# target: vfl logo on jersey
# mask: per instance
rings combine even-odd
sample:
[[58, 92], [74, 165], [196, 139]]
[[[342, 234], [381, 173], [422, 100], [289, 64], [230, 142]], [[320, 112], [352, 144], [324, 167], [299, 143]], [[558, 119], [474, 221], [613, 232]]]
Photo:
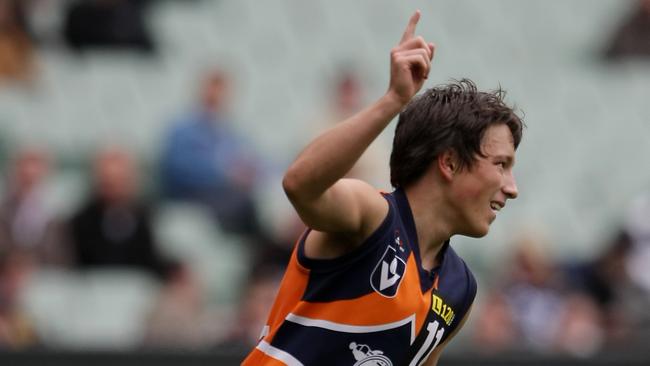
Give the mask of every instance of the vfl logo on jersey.
[[352, 366], [392, 366], [392, 362], [388, 357], [384, 356], [382, 351], [378, 350], [371, 350], [369, 346], [364, 344], [358, 344], [352, 341], [349, 345], [350, 350], [351, 350], [354, 357], [357, 362]]
[[373, 289], [383, 296], [391, 298], [395, 296], [396, 294], [402, 279], [406, 268], [406, 263], [397, 253], [396, 249], [392, 246], [389, 245], [378, 263], [371, 274], [370, 282]]

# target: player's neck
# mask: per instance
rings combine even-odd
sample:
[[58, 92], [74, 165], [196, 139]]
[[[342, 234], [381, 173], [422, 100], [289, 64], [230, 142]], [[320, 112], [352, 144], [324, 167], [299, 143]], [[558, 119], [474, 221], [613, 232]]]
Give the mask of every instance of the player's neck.
[[412, 213], [417, 233], [422, 264], [424, 269], [430, 270], [439, 264], [437, 261], [438, 254], [446, 241], [453, 235], [452, 218], [448, 215], [450, 211], [448, 209], [443, 195], [429, 185], [425, 184], [415, 184], [407, 189], [406, 193]]

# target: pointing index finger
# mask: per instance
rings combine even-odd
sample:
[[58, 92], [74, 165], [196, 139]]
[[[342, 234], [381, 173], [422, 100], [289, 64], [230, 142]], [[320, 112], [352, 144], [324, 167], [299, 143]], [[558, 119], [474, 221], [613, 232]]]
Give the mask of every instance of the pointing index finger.
[[418, 9], [411, 17], [400, 41], [400, 44], [414, 37], [415, 29], [420, 18], [421, 13]]

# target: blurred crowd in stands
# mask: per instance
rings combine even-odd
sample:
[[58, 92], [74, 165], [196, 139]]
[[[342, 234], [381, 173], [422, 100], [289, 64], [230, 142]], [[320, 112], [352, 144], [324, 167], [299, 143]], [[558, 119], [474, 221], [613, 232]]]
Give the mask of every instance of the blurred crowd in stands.
[[[38, 326], [21, 305], [22, 292], [33, 273], [47, 267], [80, 273], [107, 268], [128, 268], [146, 273], [160, 283], [159, 297], [143, 320], [142, 347], [194, 349], [225, 345], [246, 348], [256, 343], [295, 240], [303, 229], [297, 217], [289, 217], [285, 228], [270, 231], [261, 218], [253, 186], [268, 179], [274, 162], [256, 152], [251, 143], [237, 133], [229, 113], [231, 74], [217, 67], [204, 75], [195, 105], [171, 120], [154, 171], [145, 173], [159, 177], [155, 194], [142, 189], [143, 171], [137, 157], [121, 145], [98, 146], [83, 169], [90, 178], [88, 194], [71, 215], [56, 211], [47, 199], [49, 178], [58, 168], [56, 153], [39, 146], [20, 146], [10, 153], [3, 169], [4, 181], [0, 202], [0, 349], [20, 350], [49, 346], [40, 338]], [[465, 331], [472, 348], [486, 354], [517, 352], [562, 353], [577, 356], [591, 356], [606, 347], [622, 349], [636, 342], [641, 348], [650, 336], [650, 214], [650, 198], [643, 196], [633, 202], [620, 230], [603, 243], [593, 243], [604, 249], [592, 258], [578, 260], [556, 259], [547, 252], [543, 234], [531, 233], [515, 240], [510, 258], [505, 258], [498, 274], [480, 283], [481, 294], [473, 310], [472, 325]], [[167, 255], [160, 247], [154, 226], [157, 205], [179, 201], [205, 207], [220, 230], [239, 237], [253, 250], [245, 283], [232, 310], [224, 315], [217, 302], [210, 300], [191, 263]], [[58, 40], [75, 52], [88, 52], [95, 48], [123, 48], [153, 54], [157, 46], [146, 25], [146, 12], [153, 0], [89, 0], [70, 1]], [[36, 45], [49, 39], [28, 26], [28, 13], [39, 14], [48, 6], [47, 0], [0, 0], [0, 88], [37, 79]], [[315, 118], [314, 133], [360, 109], [365, 101], [362, 83], [355, 72], [344, 68], [331, 86], [331, 104]], [[616, 34], [606, 52], [608, 58], [643, 55], [650, 56], [650, 1], [640, 1], [638, 10]], [[374, 146], [350, 174], [382, 187], [388, 179], [386, 146]]]
[[[546, 354], [561, 353], [579, 357], [591, 356], [604, 349], [620, 351], [635, 346], [639, 349], [650, 333], [650, 324], [647, 310], [650, 305], [650, 294], [634, 277], [639, 274], [632, 264], [636, 251], [648, 245], [637, 240], [624, 228], [606, 242], [600, 253], [591, 258], [572, 261], [553, 259], [545, 249], [544, 237], [538, 233], [524, 236], [514, 243], [511, 257], [504, 260], [502, 271], [490, 285], [475, 314], [476, 326], [473, 333], [475, 344], [482, 352], [492, 354], [507, 352], [533, 351]], [[646, 220], [650, 211], [645, 211]]]
[[290, 250], [290, 244], [283, 246], [267, 235], [258, 223], [256, 207], [250, 189], [250, 181], [261, 169], [262, 159], [254, 160], [245, 150], [245, 144], [229, 131], [228, 121], [213, 108], [217, 105], [215, 90], [223, 88], [222, 74], [207, 76], [202, 102], [195, 111], [177, 124], [170, 125], [170, 133], [160, 160], [161, 193], [153, 199], [142, 192], [137, 157], [121, 146], [100, 146], [91, 158], [86, 173], [90, 178], [89, 194], [68, 218], [53, 210], [47, 196], [48, 176], [57, 165], [53, 154], [38, 147], [24, 147], [14, 152], [7, 165], [5, 187], [0, 204], [0, 347], [19, 348], [43, 345], [39, 343], [38, 331], [21, 309], [21, 290], [35, 270], [55, 267], [82, 273], [99, 269], [124, 268], [143, 272], [158, 280], [162, 286], [160, 300], [151, 310], [144, 345], [171, 347], [197, 347], [211, 341], [215, 344], [220, 340], [204, 336], [214, 333], [227, 334], [221, 341], [249, 343], [255, 338], [246, 327], [234, 327], [231, 331], [217, 330], [223, 323], [212, 321], [201, 287], [193, 272], [191, 263], [184, 263], [163, 253], [157, 240], [154, 225], [157, 204], [168, 201], [182, 201], [206, 207], [213, 215], [214, 225], [227, 232], [244, 238], [243, 244], [260, 251], [251, 270], [251, 281], [242, 299], [248, 299], [241, 308], [241, 324], [251, 323], [255, 329], [261, 327], [277, 281]]

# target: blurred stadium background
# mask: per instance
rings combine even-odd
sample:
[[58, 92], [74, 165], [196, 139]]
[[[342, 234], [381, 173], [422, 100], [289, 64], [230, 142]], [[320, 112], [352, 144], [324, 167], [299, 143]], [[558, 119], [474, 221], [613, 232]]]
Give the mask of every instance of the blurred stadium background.
[[[67, 253], [62, 261], [44, 260], [23, 240], [18, 225], [40, 219], [16, 218], [3, 211], [0, 251], [0, 364], [236, 364], [250, 348], [267, 308], [297, 225], [280, 187], [281, 173], [304, 144], [330, 121], [383, 94], [388, 82], [388, 55], [414, 8], [423, 10], [418, 33], [438, 46], [428, 86], [467, 76], [483, 90], [502, 86], [524, 115], [527, 126], [515, 169], [521, 196], [504, 210], [485, 239], [454, 238], [453, 244], [479, 276], [479, 294], [469, 323], [442, 358], [441, 365], [650, 364], [650, 275], [650, 142], [650, 14], [636, 31], [638, 48], [617, 46], [615, 42], [630, 42], [619, 29], [643, 6], [641, 1], [603, 0], [538, 1], [506, 0], [407, 1], [189, 0], [0, 0], [0, 161], [6, 178], [2, 184], [4, 208], [11, 205], [20, 157], [48, 166], [39, 185], [41, 201], [24, 217], [47, 217], [57, 229], [55, 249]], [[161, 181], [161, 166], [172, 125], [197, 103], [205, 77], [214, 73], [228, 80], [227, 121], [256, 173], [245, 183], [261, 223], [254, 233], [222, 224], [217, 203], [170, 197]], [[172, 269], [161, 274], [146, 266], [80, 264], [71, 239], [74, 221], [97, 181], [97, 153], [106, 149], [133, 162], [139, 181], [138, 199], [148, 201], [153, 237], [162, 257], [173, 259]], [[387, 160], [393, 131], [390, 127], [373, 146], [359, 174], [387, 191]], [[91, 33], [109, 13], [122, 38], [111, 44], [76, 39], [73, 30]], [[71, 27], [73, 12], [77, 18], [95, 14], [87, 29]], [[20, 42], [11, 41], [16, 27], [26, 30]], [[128, 42], [128, 30], [134, 30], [136, 42]], [[348, 110], [336, 104], [350, 97]]]

